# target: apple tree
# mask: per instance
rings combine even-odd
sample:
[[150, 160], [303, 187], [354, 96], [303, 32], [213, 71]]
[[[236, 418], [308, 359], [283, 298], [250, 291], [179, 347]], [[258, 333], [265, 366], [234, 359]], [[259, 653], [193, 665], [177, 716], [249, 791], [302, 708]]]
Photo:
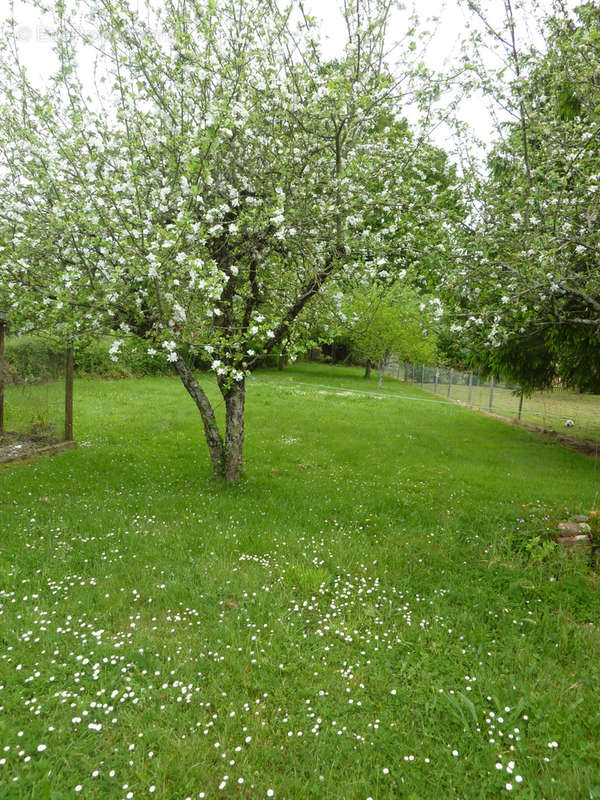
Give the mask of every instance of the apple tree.
[[[137, 11], [119, 0], [30, 0], [54, 20], [57, 67], [42, 89], [29, 80], [9, 25], [0, 56], [0, 293], [23, 330], [34, 324], [69, 338], [110, 331], [115, 335], [110, 351], [115, 358], [129, 332], [143, 339], [149, 353], [159, 353], [170, 362], [201, 414], [214, 475], [234, 483], [241, 476], [244, 435], [245, 380], [260, 358], [293, 341], [298, 322], [333, 279], [359, 275], [367, 252], [385, 261], [384, 240], [399, 227], [404, 213], [398, 190], [419, 149], [390, 143], [389, 121], [399, 117], [403, 87], [386, 62], [386, 31], [391, 5], [384, 0], [347, 2], [344, 11], [347, 40], [342, 56], [334, 62], [323, 59], [314, 21], [291, 8], [281, 12], [271, 0], [170, 0], [156, 7], [148, 0]], [[225, 431], [220, 430], [213, 407], [191, 368], [198, 354], [209, 361], [225, 405]], [[384, 230], [364, 223], [383, 214], [390, 219]]]

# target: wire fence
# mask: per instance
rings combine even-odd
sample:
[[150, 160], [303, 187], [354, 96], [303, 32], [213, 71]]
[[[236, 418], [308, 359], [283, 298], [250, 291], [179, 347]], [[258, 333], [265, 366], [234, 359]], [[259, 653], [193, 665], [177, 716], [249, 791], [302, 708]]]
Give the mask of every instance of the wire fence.
[[68, 349], [59, 357], [48, 358], [43, 365], [44, 369], [33, 377], [23, 368], [23, 364], [12, 362], [0, 353], [0, 456], [18, 455], [18, 450], [29, 451], [33, 445], [39, 447], [72, 440], [72, 350]]
[[566, 391], [558, 388], [525, 396], [518, 385], [491, 378], [483, 378], [475, 372], [466, 372], [442, 366], [389, 362], [383, 370], [387, 375], [414, 385], [428, 392], [466, 406], [530, 424], [547, 431], [570, 437], [600, 441], [600, 396]]

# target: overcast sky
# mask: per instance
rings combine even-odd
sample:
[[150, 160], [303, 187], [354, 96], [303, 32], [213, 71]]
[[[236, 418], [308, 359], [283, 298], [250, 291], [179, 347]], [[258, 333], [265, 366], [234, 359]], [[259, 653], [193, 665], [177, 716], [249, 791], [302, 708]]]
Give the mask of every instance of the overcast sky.
[[[418, 4], [419, 14], [423, 20], [433, 17], [439, 17], [438, 35], [428, 55], [431, 61], [441, 65], [446, 57], [450, 55], [456, 42], [464, 28], [465, 15], [457, 0], [421, 0]], [[18, 35], [28, 60], [39, 59], [41, 65], [50, 51], [48, 27], [40, 13], [20, 0], [14, 0], [14, 16], [18, 23]], [[324, 39], [327, 43], [325, 53], [333, 55], [339, 52], [344, 41], [345, 31], [339, 10], [339, 0], [304, 0], [304, 7], [321, 20]], [[405, 27], [406, 14], [395, 11], [390, 32], [390, 39], [401, 39]], [[8, 0], [2, 0], [0, 11], [0, 20], [8, 18], [10, 14]], [[135, 6], [139, 0], [129, 0]]]
[[[425, 28], [432, 32], [433, 36], [424, 54], [425, 61], [432, 69], [443, 70], [457, 54], [461, 37], [465, 35], [468, 15], [463, 5], [456, 0], [418, 0], [418, 12]], [[36, 10], [32, 9], [20, 0], [14, 0], [14, 15], [17, 22], [17, 36], [20, 42], [20, 50], [23, 61], [40, 81], [51, 71], [53, 61], [51, 35], [48, 24]], [[344, 42], [345, 29], [339, 10], [339, 0], [304, 0], [306, 8], [322, 21], [324, 53], [328, 58], [339, 54]], [[461, 117], [470, 124], [477, 135], [485, 140], [490, 140], [492, 130], [490, 117], [481, 98], [473, 98], [461, 104]], [[389, 31], [390, 41], [401, 40], [407, 25], [407, 13], [395, 12]], [[489, 0], [488, 4], [496, 15], [502, 14], [503, 3], [499, 0]], [[0, 0], [3, 7], [0, 11], [0, 20], [8, 18], [8, 0]], [[448, 131], [440, 130], [434, 136], [442, 146], [446, 141]], [[530, 6], [547, 7], [551, 0], [528, 0]], [[130, 0], [134, 6], [139, 0]]]

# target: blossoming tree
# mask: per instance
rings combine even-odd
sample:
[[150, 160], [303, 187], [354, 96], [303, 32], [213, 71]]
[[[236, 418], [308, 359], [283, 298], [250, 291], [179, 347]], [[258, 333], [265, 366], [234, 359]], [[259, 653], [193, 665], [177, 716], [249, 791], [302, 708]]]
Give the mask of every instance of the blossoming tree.
[[[332, 278], [356, 273], [364, 268], [364, 252], [377, 253], [383, 239], [394, 234], [395, 191], [419, 148], [389, 144], [389, 123], [398, 118], [401, 87], [385, 65], [385, 32], [391, 4], [384, 2], [347, 2], [344, 16], [348, 36], [343, 56], [336, 62], [323, 61], [313, 20], [302, 14], [297, 25], [290, 10], [280, 13], [272, 0], [184, 0], [137, 12], [118, 0], [84, 0], [86, 34], [68, 1], [34, 2], [54, 15], [59, 69], [40, 90], [29, 81], [8, 35], [4, 43], [0, 74], [1, 199], [0, 288], [15, 320], [31, 320], [73, 338], [87, 332], [118, 331], [110, 352], [117, 358], [123, 333], [133, 332], [170, 361], [201, 414], [214, 474], [234, 483], [241, 475], [244, 434], [245, 380], [257, 359], [286, 343], [292, 348], [294, 325]], [[208, 356], [225, 404], [225, 432], [220, 431], [212, 405], [192, 372], [189, 356]], [[77, 65], [86, 49], [94, 54], [96, 93], [93, 99]], [[365, 225], [365, 219], [382, 214], [391, 220], [384, 230]]]
[[373, 285], [367, 289], [357, 290], [348, 298], [345, 310], [346, 322], [339, 334], [342, 341], [348, 345], [351, 354], [365, 363], [365, 377], [369, 377], [371, 366], [376, 365], [379, 369], [379, 388], [382, 384], [383, 370], [389, 358], [394, 357], [399, 361], [409, 361], [419, 363], [432, 363], [436, 351], [435, 312], [439, 308], [435, 302], [426, 302], [424, 298], [405, 287]]
[[444, 277], [447, 300], [456, 303], [453, 330], [484, 368], [519, 380], [525, 389], [549, 387], [556, 378], [580, 388], [600, 391], [600, 211], [600, 116], [598, 103], [600, 59], [600, 13], [596, 5], [586, 3], [574, 12], [555, 2], [552, 16], [543, 21], [544, 38], [536, 46], [520, 43], [517, 10], [506, 0], [503, 25], [493, 23], [478, 1], [465, 0], [502, 58], [501, 76], [496, 76], [480, 61], [482, 85], [509, 116], [498, 128], [498, 137], [489, 154], [485, 173], [473, 181], [474, 202], [471, 228], [463, 241], [462, 257], [457, 260], [456, 269]]

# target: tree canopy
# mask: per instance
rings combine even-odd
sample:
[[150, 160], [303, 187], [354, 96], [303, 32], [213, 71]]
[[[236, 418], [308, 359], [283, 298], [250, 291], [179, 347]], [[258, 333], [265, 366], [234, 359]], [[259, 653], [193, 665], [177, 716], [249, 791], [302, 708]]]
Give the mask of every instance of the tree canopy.
[[[480, 7], [470, 0], [467, 4], [485, 20], [493, 40], [503, 53], [512, 78], [507, 90], [506, 71], [502, 72], [502, 82], [491, 89], [513, 118], [501, 125], [499, 138], [489, 152], [485, 174], [473, 180], [472, 225], [463, 238], [462, 255], [453, 271], [444, 278], [446, 297], [456, 312], [452, 330], [472, 359], [489, 371], [515, 378], [527, 389], [550, 387], [556, 379], [584, 389], [600, 390], [600, 233], [599, 223], [600, 157], [600, 108], [598, 104], [600, 64], [600, 12], [594, 4], [583, 4], [572, 16], [559, 7], [546, 23], [546, 40], [540, 49], [520, 49], [517, 43], [516, 22], [510, 2], [506, 3], [505, 27], [494, 30]], [[489, 71], [484, 75], [490, 87]]]
[[384, 287], [373, 285], [368, 288], [356, 290], [347, 300], [345, 307], [345, 321], [341, 334], [354, 358], [382, 367], [392, 355], [400, 361], [431, 362], [435, 356], [435, 317], [439, 307], [434, 301], [424, 302], [415, 291], [396, 285]]
[[[342, 58], [329, 63], [321, 56], [315, 24], [306, 17], [295, 27], [291, 10], [281, 12], [268, 0], [168, 3], [152, 19], [115, 0], [88, 0], [82, 5], [102, 44], [87, 41], [77, 29], [70, 4], [58, 0], [49, 4], [55, 19], [60, 67], [43, 90], [34, 88], [7, 38], [0, 63], [0, 149], [2, 153], [0, 287], [15, 322], [55, 329], [65, 338], [108, 329], [116, 332], [112, 352], [116, 356], [128, 331], [144, 338], [150, 352], [162, 353], [172, 363], [202, 415], [214, 472], [234, 481], [241, 475], [245, 378], [259, 358], [293, 339], [294, 327], [331, 280], [387, 268], [390, 240], [402, 229], [403, 246], [411, 246], [410, 228], [418, 233], [419, 223], [404, 177], [418, 165], [421, 143], [389, 133], [400, 117], [402, 88], [385, 63], [385, 33], [390, 7], [386, 2], [346, 4], [347, 43]], [[188, 354], [207, 354], [226, 405], [226, 436], [219, 431], [213, 409], [190, 368]], [[95, 51], [98, 96], [91, 101], [78, 72], [78, 60], [86, 44]]]

